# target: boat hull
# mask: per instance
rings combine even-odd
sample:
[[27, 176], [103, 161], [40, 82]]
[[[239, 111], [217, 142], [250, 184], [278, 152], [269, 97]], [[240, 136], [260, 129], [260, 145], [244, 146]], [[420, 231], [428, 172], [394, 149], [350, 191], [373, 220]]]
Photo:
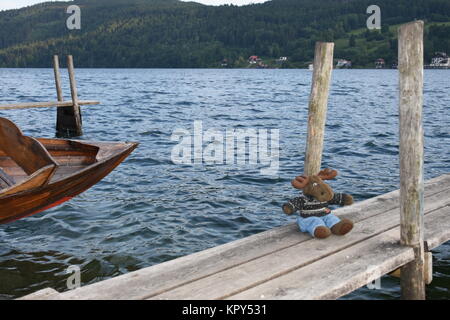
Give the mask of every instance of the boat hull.
[[[122, 143], [114, 144], [110, 143], [109, 146], [114, 146], [107, 156], [92, 164], [67, 176], [53, 181], [41, 187], [14, 194], [0, 198], [0, 224], [9, 223], [25, 217], [30, 216], [61, 204], [69, 200], [90, 188], [101, 180], [117, 167], [120, 163], [124, 161], [137, 146], [137, 143]], [[44, 146], [46, 142], [52, 140], [42, 139]], [[100, 151], [102, 144], [100, 143]]]

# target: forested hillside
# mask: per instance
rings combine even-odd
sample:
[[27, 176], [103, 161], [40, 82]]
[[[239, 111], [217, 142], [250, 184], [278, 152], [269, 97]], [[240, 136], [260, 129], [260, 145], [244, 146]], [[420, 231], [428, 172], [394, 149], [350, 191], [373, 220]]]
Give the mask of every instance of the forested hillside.
[[[78, 67], [218, 67], [222, 65], [230, 67], [246, 67], [249, 55], [257, 55], [270, 62], [281, 56], [289, 57], [282, 67], [302, 67], [312, 60], [315, 41], [336, 41], [335, 57], [352, 60], [354, 67], [372, 67], [375, 59], [384, 58], [389, 66], [397, 57], [396, 25], [416, 19], [426, 20], [425, 60], [429, 61], [434, 52], [439, 51], [450, 53], [450, 0], [378, 0], [382, 15], [382, 30], [369, 31], [366, 27], [366, 8], [372, 4], [373, 0], [273, 0], [265, 3], [246, 6], [206, 6], [191, 2], [182, 2], [174, 0], [80, 0], [71, 2], [52, 2], [21, 9], [0, 12], [0, 67], [49, 67], [52, 54], [73, 54]], [[69, 4], [78, 4], [81, 8], [81, 30], [68, 30], [65, 24], [69, 15], [64, 12]]]

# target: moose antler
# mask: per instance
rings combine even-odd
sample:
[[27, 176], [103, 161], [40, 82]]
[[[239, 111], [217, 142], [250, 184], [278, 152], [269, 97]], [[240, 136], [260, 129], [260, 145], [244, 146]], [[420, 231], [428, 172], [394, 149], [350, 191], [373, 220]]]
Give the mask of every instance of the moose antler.
[[316, 175], [323, 180], [330, 180], [334, 178], [338, 175], [338, 172], [336, 170], [332, 170], [328, 168], [322, 170]]
[[305, 176], [299, 176], [292, 180], [291, 182], [292, 186], [297, 189], [301, 189], [305, 188], [309, 181], [309, 177]]

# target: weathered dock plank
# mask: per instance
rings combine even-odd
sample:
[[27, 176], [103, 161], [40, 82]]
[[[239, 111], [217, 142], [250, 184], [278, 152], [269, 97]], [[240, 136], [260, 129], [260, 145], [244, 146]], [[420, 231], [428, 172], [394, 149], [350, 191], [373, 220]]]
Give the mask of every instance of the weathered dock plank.
[[[450, 240], [450, 214], [446, 215], [448, 216], [443, 216], [441, 221], [432, 225], [430, 225], [429, 221], [425, 220], [425, 237], [424, 235], [425, 242], [425, 246], [426, 250], [431, 250], [441, 245], [446, 242]], [[450, 192], [446, 194], [448, 198], [448, 195]]]
[[[229, 297], [231, 299], [336, 299], [351, 292], [413, 260], [414, 256], [413, 248], [400, 245], [400, 226], [390, 230], [326, 258], [298, 269], [284, 276], [275, 279], [236, 295]], [[425, 230], [428, 230], [428, 235], [432, 238], [437, 227], [444, 221], [448, 221], [450, 213], [450, 204], [440, 210], [427, 215], [425, 221]]]
[[53, 297], [56, 298], [59, 294], [60, 293], [55, 290], [50, 288], [45, 288], [47, 289], [43, 289], [34, 293], [18, 299], [16, 300], [49, 300]]
[[[335, 210], [335, 214], [353, 219], [355, 223], [355, 229], [345, 237], [333, 237], [323, 240], [317, 240], [299, 232], [297, 226], [293, 224], [277, 228], [236, 241], [117, 277], [57, 295], [52, 295], [48, 299], [194, 299], [198, 298], [209, 299], [231, 297], [279, 278], [367, 242], [399, 226], [399, 190], [392, 192], [342, 208]], [[425, 211], [427, 216], [445, 208], [450, 204], [450, 200], [447, 196], [450, 192], [450, 173], [425, 182]], [[450, 215], [448, 219], [437, 226], [433, 225], [433, 237], [426, 237], [431, 246], [439, 244], [450, 239], [446, 227], [450, 222]], [[406, 260], [402, 258], [398, 260], [390, 260], [380, 269], [391, 271], [399, 266], [397, 262]], [[397, 251], [394, 245], [393, 250], [404, 255], [403, 250]]]
[[[51, 101], [49, 102], [37, 102], [23, 103], [5, 104], [1, 104], [0, 106], [0, 110], [6, 110], [23, 109], [36, 108], [59, 107], [69, 107], [73, 106], [73, 102], [71, 101]], [[78, 105], [96, 105], [100, 104], [100, 102], [87, 100], [86, 101], [82, 100], [84, 101], [78, 101]]]
[[268, 282], [228, 298], [233, 300], [248, 299], [291, 299], [334, 299], [346, 294], [378, 278], [382, 275], [414, 259], [414, 253], [412, 248], [404, 247], [399, 244], [399, 230], [397, 229], [379, 235], [323, 259]]

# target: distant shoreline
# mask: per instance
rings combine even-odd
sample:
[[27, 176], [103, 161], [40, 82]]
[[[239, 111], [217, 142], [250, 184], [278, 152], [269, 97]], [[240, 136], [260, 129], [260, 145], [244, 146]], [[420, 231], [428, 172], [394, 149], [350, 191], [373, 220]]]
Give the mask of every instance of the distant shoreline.
[[[77, 67], [77, 69], [137, 69], [155, 69], [168, 70], [172, 69], [183, 70], [183, 69], [188, 70], [241, 70], [302, 70], [313, 71], [306, 68], [220, 68], [204, 67], [206, 68], [198, 67]], [[357, 68], [333, 68], [333, 70], [399, 70], [392, 68]], [[0, 70], [5, 69], [54, 69], [50, 66], [48, 67], [0, 67]], [[424, 68], [424, 70], [450, 70], [450, 69], [440, 68]], [[62, 70], [66, 68], [65, 66], [61, 66]]]

